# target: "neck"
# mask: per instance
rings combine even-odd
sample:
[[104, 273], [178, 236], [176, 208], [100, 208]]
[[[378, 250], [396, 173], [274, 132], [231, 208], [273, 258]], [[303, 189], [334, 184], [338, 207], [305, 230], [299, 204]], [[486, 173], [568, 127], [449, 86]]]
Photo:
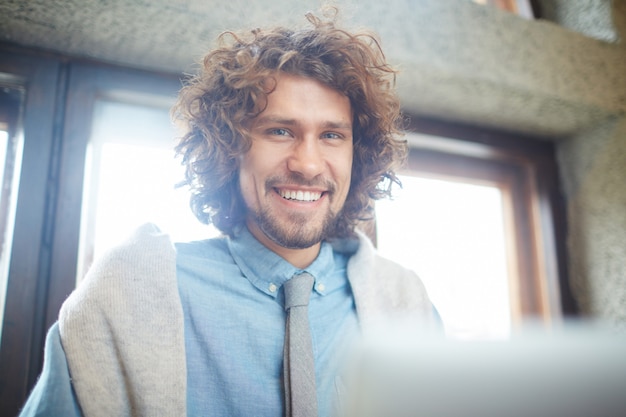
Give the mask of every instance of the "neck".
[[321, 242], [307, 248], [297, 249], [286, 248], [278, 244], [272, 240], [254, 223], [248, 222], [247, 227], [251, 234], [266, 247], [283, 258], [292, 265], [300, 269], [303, 269], [309, 266], [318, 256], [321, 246]]

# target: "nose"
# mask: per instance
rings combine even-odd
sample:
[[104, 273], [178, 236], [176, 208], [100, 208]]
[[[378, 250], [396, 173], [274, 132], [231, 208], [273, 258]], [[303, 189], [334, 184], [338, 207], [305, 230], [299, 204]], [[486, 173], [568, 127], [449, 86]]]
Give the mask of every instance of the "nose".
[[307, 179], [312, 179], [322, 173], [324, 165], [324, 159], [320, 141], [316, 138], [311, 137], [309, 138], [304, 138], [295, 143], [291, 154], [286, 165], [291, 172], [297, 172]]

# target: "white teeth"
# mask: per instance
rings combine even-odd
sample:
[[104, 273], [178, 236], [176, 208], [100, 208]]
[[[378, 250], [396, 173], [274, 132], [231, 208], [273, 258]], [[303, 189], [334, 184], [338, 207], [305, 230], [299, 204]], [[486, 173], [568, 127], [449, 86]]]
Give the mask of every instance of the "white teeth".
[[299, 191], [287, 190], [279, 190], [279, 194], [286, 199], [300, 201], [315, 201], [321, 198], [322, 193], [318, 192], [305, 191], [297, 190]]

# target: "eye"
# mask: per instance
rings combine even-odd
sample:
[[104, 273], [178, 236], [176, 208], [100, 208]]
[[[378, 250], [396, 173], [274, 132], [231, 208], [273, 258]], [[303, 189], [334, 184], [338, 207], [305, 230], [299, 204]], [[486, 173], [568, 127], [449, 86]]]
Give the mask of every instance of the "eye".
[[290, 136], [291, 134], [287, 129], [281, 128], [273, 128], [275, 129], [270, 129], [268, 132], [268, 134], [278, 136]]
[[321, 135], [323, 136], [320, 136], [324, 139], [342, 139], [343, 137], [343, 136], [337, 133], [333, 132], [327, 132]]

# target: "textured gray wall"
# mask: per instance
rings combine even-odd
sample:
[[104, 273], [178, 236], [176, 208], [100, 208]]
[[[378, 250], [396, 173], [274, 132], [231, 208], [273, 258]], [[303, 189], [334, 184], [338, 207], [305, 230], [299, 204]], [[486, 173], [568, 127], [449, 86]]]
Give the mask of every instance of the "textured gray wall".
[[[626, 328], [626, 43], [626, 0], [542, 0], [547, 17], [562, 24], [544, 20], [529, 20], [491, 8], [475, 5], [466, 0], [337, 0], [344, 21], [351, 26], [366, 26], [378, 32], [389, 59], [402, 69], [397, 83], [404, 107], [412, 113], [550, 136], [558, 141], [560, 164], [568, 202], [570, 271], [576, 294], [586, 313], [607, 319]], [[137, 67], [179, 72], [185, 70], [206, 51], [220, 31], [233, 28], [302, 22], [305, 11], [318, 9], [320, 0], [228, 1], [184, 0], [129, 1], [125, 0], [1, 0], [0, 5], [0, 40], [8, 41]]]
[[579, 134], [570, 140], [561, 143], [559, 151], [560, 161], [567, 187], [569, 231], [568, 243], [570, 278], [575, 296], [585, 314], [611, 322], [619, 328], [626, 331], [626, 118], [616, 117]]
[[[538, 0], [539, 8], [539, 12], [542, 17], [551, 21], [557, 22], [563, 26], [591, 37], [610, 42], [615, 42], [619, 40], [619, 32], [615, 30], [612, 17], [613, 12], [612, 7], [613, 0]], [[623, 0], [615, 0], [618, 2], [623, 2]]]
[[[626, 101], [622, 99], [617, 104], [612, 116], [577, 132], [569, 138], [559, 143], [558, 154], [565, 193], [568, 201], [568, 222], [569, 226], [568, 247], [570, 279], [574, 293], [584, 314], [607, 321], [622, 330], [626, 330], [626, 116]], [[610, 4], [611, 18], [614, 23], [616, 41], [621, 39], [613, 52], [617, 60], [611, 70], [616, 77], [626, 78], [625, 40], [626, 4], [623, 0], [615, 0]], [[597, 99], [600, 103], [610, 98], [598, 90]], [[626, 90], [618, 81], [614, 87], [622, 93]], [[579, 53], [588, 53], [586, 48]], [[571, 72], [577, 68], [572, 65]]]

